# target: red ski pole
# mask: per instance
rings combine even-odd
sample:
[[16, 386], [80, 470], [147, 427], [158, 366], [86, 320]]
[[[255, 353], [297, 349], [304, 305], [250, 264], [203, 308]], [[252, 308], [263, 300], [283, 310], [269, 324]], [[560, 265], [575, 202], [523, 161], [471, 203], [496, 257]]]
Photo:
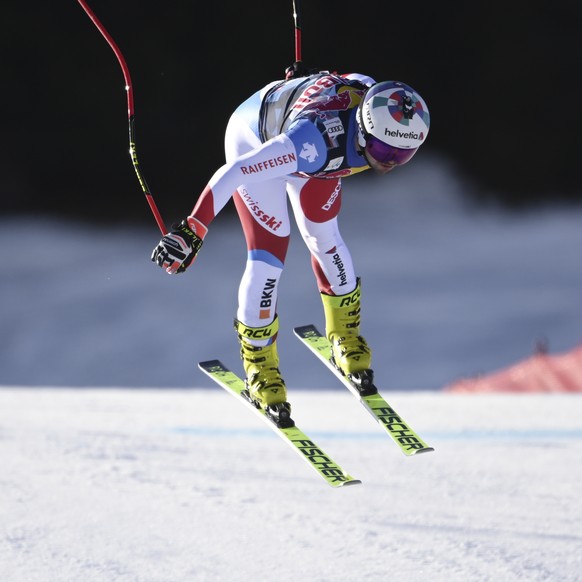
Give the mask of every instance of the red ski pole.
[[295, 61], [298, 62], [302, 61], [301, 46], [301, 37], [302, 31], [301, 27], [300, 6], [300, 0], [293, 0], [293, 15], [294, 21], [295, 43]]
[[78, 0], [79, 3], [108, 43], [115, 54], [121, 67], [125, 81], [125, 89], [127, 93], [128, 109], [130, 155], [136, 175], [160, 230], [162, 234], [166, 234], [167, 230], [162, 219], [139, 165], [135, 144], [135, 121], [132, 84], [128, 67], [120, 50], [108, 32], [89, 7], [85, 0]]

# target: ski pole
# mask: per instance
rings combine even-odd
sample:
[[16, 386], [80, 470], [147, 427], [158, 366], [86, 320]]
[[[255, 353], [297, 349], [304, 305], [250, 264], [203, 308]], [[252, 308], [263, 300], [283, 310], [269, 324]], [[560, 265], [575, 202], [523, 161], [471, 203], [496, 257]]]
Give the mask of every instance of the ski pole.
[[128, 67], [122, 53], [111, 36], [90, 8], [85, 0], [77, 0], [107, 42], [115, 54], [121, 67], [125, 82], [125, 89], [127, 93], [128, 110], [130, 155], [135, 172], [142, 189], [162, 235], [168, 232], [165, 226], [139, 165], [135, 144], [135, 120], [132, 83]]
[[293, 0], [293, 14], [294, 22], [295, 44], [295, 61], [299, 62], [302, 61], [301, 48], [301, 35], [302, 31], [301, 28], [300, 5], [300, 0]]

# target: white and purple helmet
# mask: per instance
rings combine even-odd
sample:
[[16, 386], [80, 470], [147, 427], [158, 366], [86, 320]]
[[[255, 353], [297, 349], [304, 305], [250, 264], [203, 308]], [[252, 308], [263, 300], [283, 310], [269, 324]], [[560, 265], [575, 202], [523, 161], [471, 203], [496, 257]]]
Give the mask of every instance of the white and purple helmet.
[[395, 166], [404, 164], [410, 160], [427, 137], [430, 124], [430, 117], [426, 103], [416, 91], [406, 84], [396, 81], [386, 81], [375, 84], [366, 91], [356, 113], [356, 119], [365, 144], [365, 153], [381, 164]]

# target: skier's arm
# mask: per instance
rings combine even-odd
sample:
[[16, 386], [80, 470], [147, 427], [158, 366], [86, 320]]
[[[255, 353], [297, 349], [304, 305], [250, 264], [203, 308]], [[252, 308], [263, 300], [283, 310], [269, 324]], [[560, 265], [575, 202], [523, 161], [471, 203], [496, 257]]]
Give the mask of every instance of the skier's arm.
[[291, 174], [297, 170], [297, 154], [293, 142], [283, 134], [266, 142], [257, 148], [231, 162], [224, 165], [216, 171], [201, 194], [190, 215], [208, 226], [229, 200], [240, 185], [263, 181]]
[[286, 132], [266, 142], [254, 150], [219, 168], [214, 174], [200, 196], [190, 215], [171, 232], [163, 237], [152, 253], [151, 260], [171, 274], [184, 272], [193, 261], [201, 247], [210, 223], [225, 205], [239, 186], [286, 176], [298, 171], [306, 172], [317, 170], [325, 161], [325, 144], [323, 138], [315, 126], [306, 119], [295, 124]]
[[216, 171], [202, 193], [191, 214], [178, 225], [174, 225], [174, 230], [163, 237], [153, 251], [151, 259], [170, 274], [183, 273], [194, 260], [202, 245], [208, 226], [241, 184], [266, 180], [290, 174], [297, 170], [297, 157], [293, 143], [287, 136], [280, 135], [232, 162], [224, 165]]

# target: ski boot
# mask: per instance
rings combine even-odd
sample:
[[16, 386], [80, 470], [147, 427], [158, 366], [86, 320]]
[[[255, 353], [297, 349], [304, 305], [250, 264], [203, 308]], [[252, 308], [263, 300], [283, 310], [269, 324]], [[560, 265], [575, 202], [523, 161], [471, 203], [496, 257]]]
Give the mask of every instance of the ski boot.
[[322, 293], [321, 296], [323, 304], [326, 322], [326, 335], [331, 344], [332, 353], [331, 362], [343, 375], [347, 377], [362, 396], [376, 394], [377, 390], [373, 383], [373, 372], [370, 368], [371, 362], [371, 351], [366, 341], [360, 334], [360, 279], [358, 279], [356, 289], [350, 293], [340, 296], [333, 296]]
[[[241, 357], [246, 375], [244, 396], [255, 406], [263, 409], [268, 417], [278, 426], [283, 428], [292, 427], [294, 423], [290, 416], [291, 412], [291, 406], [286, 400], [286, 387], [279, 370], [279, 359], [277, 351], [276, 338], [279, 325], [277, 316], [268, 326], [257, 328], [250, 327], [235, 319], [234, 325], [237, 332], [241, 347]], [[256, 346], [251, 343], [252, 340], [262, 341], [269, 340], [270, 344], [263, 346]]]

